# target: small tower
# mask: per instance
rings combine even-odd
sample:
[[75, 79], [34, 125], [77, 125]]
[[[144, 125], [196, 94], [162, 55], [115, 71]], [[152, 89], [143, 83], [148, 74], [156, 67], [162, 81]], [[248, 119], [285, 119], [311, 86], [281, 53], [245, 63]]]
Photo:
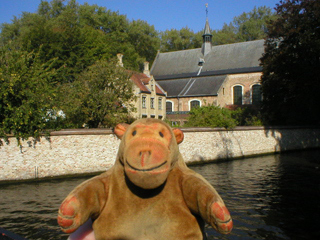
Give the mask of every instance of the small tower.
[[206, 22], [204, 30], [204, 34], [201, 36], [203, 37], [202, 52], [203, 56], [205, 56], [211, 51], [212, 45], [212, 35], [210, 29], [208, 18], [208, 8], [207, 10], [208, 4], [206, 4]]

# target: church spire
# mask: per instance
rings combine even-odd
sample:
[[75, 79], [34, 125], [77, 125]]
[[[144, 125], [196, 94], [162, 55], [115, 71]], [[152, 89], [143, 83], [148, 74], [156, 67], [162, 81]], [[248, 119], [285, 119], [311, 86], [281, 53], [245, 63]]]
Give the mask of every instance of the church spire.
[[206, 21], [204, 30], [204, 34], [202, 35], [203, 39], [202, 49], [202, 53], [204, 56], [208, 54], [211, 50], [212, 46], [212, 35], [210, 29], [208, 18], [208, 4], [206, 4]]

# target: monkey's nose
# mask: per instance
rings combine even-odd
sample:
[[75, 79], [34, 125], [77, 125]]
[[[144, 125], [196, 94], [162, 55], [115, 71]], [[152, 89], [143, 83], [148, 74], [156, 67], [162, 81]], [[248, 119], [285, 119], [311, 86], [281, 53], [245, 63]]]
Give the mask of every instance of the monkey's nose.
[[145, 156], [145, 154], [150, 155], [151, 155], [151, 151], [140, 151], [139, 154], [141, 157], [143, 153]]
[[141, 160], [141, 165], [143, 168], [145, 164], [148, 160], [151, 155], [151, 151], [140, 151], [139, 153]]

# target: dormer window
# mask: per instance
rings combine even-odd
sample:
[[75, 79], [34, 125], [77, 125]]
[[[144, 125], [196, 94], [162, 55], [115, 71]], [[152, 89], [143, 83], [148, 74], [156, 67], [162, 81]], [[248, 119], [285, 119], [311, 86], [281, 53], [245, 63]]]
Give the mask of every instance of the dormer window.
[[205, 62], [203, 58], [200, 58], [198, 64], [198, 66], [203, 66]]

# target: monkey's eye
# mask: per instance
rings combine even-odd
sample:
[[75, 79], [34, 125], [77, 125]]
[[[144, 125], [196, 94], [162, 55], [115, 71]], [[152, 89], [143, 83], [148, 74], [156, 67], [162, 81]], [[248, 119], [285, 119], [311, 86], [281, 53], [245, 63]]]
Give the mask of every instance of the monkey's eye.
[[162, 132], [159, 132], [159, 134], [163, 139], [164, 136]]
[[136, 130], [132, 132], [132, 136], [135, 136], [137, 132], [136, 131]]

